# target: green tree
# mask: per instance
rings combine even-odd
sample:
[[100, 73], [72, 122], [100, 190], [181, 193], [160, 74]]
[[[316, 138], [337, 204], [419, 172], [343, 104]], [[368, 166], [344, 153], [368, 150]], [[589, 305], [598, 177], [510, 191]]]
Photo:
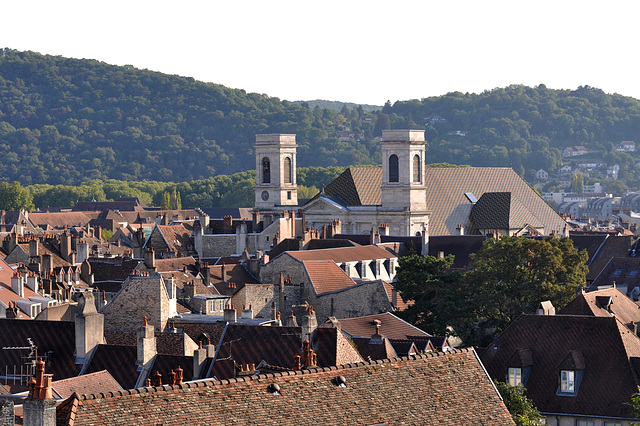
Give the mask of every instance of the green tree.
[[571, 192], [575, 194], [580, 194], [584, 193], [584, 176], [582, 172], [575, 174], [572, 179], [571, 186]]
[[0, 182], [0, 209], [9, 211], [28, 210], [32, 210], [34, 207], [32, 194], [18, 182], [14, 182], [10, 183], [6, 182]]
[[499, 332], [521, 313], [534, 313], [541, 301], [550, 300], [558, 310], [574, 298], [578, 287], [584, 285], [588, 268], [586, 264], [588, 256], [585, 250], [578, 252], [569, 238], [546, 237], [541, 239], [522, 237], [504, 237], [485, 241], [481, 250], [472, 255], [472, 269], [464, 275], [468, 286], [476, 290], [470, 306], [475, 316], [484, 323], [485, 328], [494, 328]]
[[473, 326], [473, 319], [466, 308], [468, 302], [469, 292], [464, 289], [461, 271], [451, 270], [455, 258], [450, 255], [443, 258], [439, 258], [432, 256], [420, 256], [416, 254], [410, 254], [399, 259], [399, 263], [396, 273], [396, 287], [405, 301], [412, 300], [413, 304], [399, 314], [405, 320], [433, 334], [440, 335], [459, 335], [465, 339], [467, 331]]
[[525, 395], [526, 389], [521, 386], [511, 386], [505, 383], [496, 381], [495, 384], [503, 400], [513, 419], [518, 426], [538, 426], [543, 424], [544, 418], [539, 412], [531, 400]]

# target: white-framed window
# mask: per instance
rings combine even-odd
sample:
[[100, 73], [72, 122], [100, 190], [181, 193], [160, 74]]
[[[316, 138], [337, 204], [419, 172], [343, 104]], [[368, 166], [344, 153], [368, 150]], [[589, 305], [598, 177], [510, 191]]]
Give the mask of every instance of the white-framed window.
[[512, 386], [517, 386], [521, 384], [522, 382], [522, 370], [521, 368], [517, 368], [509, 367], [508, 370], [508, 384]]
[[622, 426], [622, 423], [616, 422], [604, 422], [604, 426]]
[[571, 370], [562, 370], [561, 375], [560, 392], [567, 393], [575, 393], [575, 372]]

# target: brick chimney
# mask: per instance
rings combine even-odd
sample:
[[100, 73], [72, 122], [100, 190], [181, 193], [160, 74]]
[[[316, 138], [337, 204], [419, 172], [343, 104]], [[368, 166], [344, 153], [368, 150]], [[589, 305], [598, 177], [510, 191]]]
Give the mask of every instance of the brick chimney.
[[104, 316], [97, 312], [94, 297], [92, 291], [84, 291], [79, 293], [76, 318], [75, 319], [76, 362], [83, 363], [97, 346], [104, 343]]
[[303, 342], [302, 361], [305, 367], [309, 368], [317, 366], [317, 359], [316, 355], [312, 349], [309, 340], [304, 340]]
[[154, 333], [154, 326], [148, 324], [146, 316], [143, 316], [143, 325], [137, 329], [137, 359], [136, 364], [145, 369], [149, 367], [151, 362], [156, 354], [156, 341]]
[[36, 363], [36, 378], [30, 382], [30, 388], [28, 397], [24, 400], [23, 409], [23, 425], [28, 426], [56, 426], [56, 401], [53, 399], [51, 385], [53, 375], [44, 373], [44, 363], [40, 358]]
[[233, 221], [232, 216], [228, 215], [223, 217], [223, 233], [228, 234], [233, 232]]

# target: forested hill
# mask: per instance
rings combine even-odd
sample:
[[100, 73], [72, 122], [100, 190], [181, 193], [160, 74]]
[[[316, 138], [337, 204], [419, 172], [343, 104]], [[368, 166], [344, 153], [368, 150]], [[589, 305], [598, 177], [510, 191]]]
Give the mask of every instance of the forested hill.
[[92, 60], [79, 60], [4, 49], [0, 53], [0, 144], [4, 157], [0, 164], [0, 179], [24, 183], [75, 184], [88, 179], [149, 180], [180, 182], [254, 169], [253, 146], [256, 133], [297, 133], [300, 166], [343, 166], [357, 164], [380, 164], [379, 144], [373, 140], [386, 128], [426, 128], [428, 162], [444, 162], [482, 166], [512, 166], [519, 172], [528, 174], [541, 167], [551, 170], [561, 162], [560, 150], [567, 146], [579, 145], [609, 153], [614, 144], [624, 140], [637, 140], [640, 129], [640, 102], [632, 98], [607, 94], [589, 87], [561, 91], [538, 87], [512, 86], [476, 94], [451, 93], [444, 96], [387, 104], [380, 111], [368, 112], [362, 107], [344, 105], [339, 112], [321, 106], [313, 108], [267, 96], [127, 66], [119, 67]]

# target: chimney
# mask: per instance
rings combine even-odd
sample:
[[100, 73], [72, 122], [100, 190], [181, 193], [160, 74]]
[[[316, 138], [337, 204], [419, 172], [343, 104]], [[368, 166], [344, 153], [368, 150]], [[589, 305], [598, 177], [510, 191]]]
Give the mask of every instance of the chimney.
[[458, 232], [458, 235], [464, 235], [464, 226], [462, 224], [458, 224], [456, 228]]
[[211, 277], [211, 270], [208, 264], [206, 262], [201, 269], [201, 271], [203, 279], [203, 283], [205, 286], [209, 286]]
[[183, 370], [179, 365], [178, 367], [175, 371], [174, 369], [175, 377], [175, 385], [179, 385], [183, 384]]
[[151, 385], [155, 387], [159, 387], [162, 386], [162, 376], [157, 370], [156, 373], [152, 376], [151, 381]]
[[231, 304], [227, 307], [225, 307], [224, 312], [224, 321], [228, 322], [233, 323], [237, 321], [237, 315], [236, 311]]
[[12, 276], [11, 281], [11, 288], [19, 297], [24, 298], [24, 281], [23, 277], [19, 274], [18, 275], [17, 273]]
[[209, 215], [205, 214], [204, 215], [200, 217], [200, 219], [201, 227], [202, 227], [204, 231], [208, 230], [210, 223], [210, 219]]
[[298, 327], [297, 319], [293, 311], [292, 309], [288, 317], [285, 325], [288, 327]]
[[206, 349], [207, 358], [214, 358], [215, 356], [215, 345], [211, 344], [211, 342], [209, 338], [207, 340], [207, 344], [204, 348]]
[[309, 340], [303, 340], [303, 349], [302, 360], [305, 367], [309, 368], [317, 366], [317, 359], [316, 355], [311, 348]]
[[28, 288], [37, 293], [39, 293], [40, 289], [39, 281], [38, 276], [34, 274], [31, 274], [27, 276], [26, 284]]
[[41, 260], [41, 273], [46, 276], [46, 274], [52, 271], [52, 269], [51, 254], [43, 254]]
[[253, 228], [253, 232], [258, 232], [258, 228], [260, 221], [260, 213], [258, 209], [254, 209], [252, 214]]
[[302, 339], [311, 341], [311, 336], [317, 327], [317, 320], [315, 312], [313, 310], [313, 306], [309, 305], [307, 308], [306, 314], [302, 316]]
[[137, 329], [137, 359], [136, 364], [144, 369], [149, 367], [150, 363], [156, 354], [156, 341], [154, 333], [154, 326], [148, 324], [147, 317], [143, 316], [143, 325]]
[[374, 334], [372, 335], [369, 343], [372, 344], [379, 344], [384, 342], [384, 336], [381, 335], [380, 332], [381, 321], [377, 319], [373, 321], [375, 328]]
[[226, 273], [227, 273], [226, 269], [226, 265], [223, 263], [221, 267], [221, 280], [226, 282]]
[[379, 225], [378, 231], [381, 236], [388, 236], [389, 234], [389, 226], [385, 223]]
[[155, 261], [155, 254], [153, 248], [149, 248], [145, 251], [144, 258], [145, 266], [149, 269], [155, 271], [155, 266], [156, 268]]
[[638, 334], [638, 328], [637, 324], [633, 321], [631, 321], [630, 326], [632, 327], [630, 327], [633, 332], [637, 337]]
[[302, 232], [304, 232], [306, 228], [306, 218], [305, 214], [304, 209], [299, 209], [298, 212], [298, 214], [301, 220], [301, 228]]
[[285, 286], [284, 281], [283, 272], [280, 272], [278, 289], [279, 301], [278, 299], [279, 304], [278, 308], [280, 312], [284, 312], [284, 300]]
[[254, 318], [252, 309], [251, 306], [251, 304], [247, 310], [244, 305], [243, 308], [241, 315], [241, 318], [249, 319], [253, 319]]
[[104, 343], [104, 316], [97, 312], [94, 297], [92, 291], [84, 291], [79, 294], [75, 320], [76, 362], [83, 363], [97, 346]]
[[60, 237], [60, 252], [64, 260], [71, 263], [71, 235], [65, 230]]
[[207, 349], [203, 348], [201, 342], [199, 342], [199, 347], [194, 351], [193, 360], [193, 376], [192, 380], [196, 380], [200, 379], [203, 372], [203, 369], [205, 365], [207, 357]]
[[398, 307], [397, 301], [398, 291], [395, 286], [394, 286], [392, 290], [392, 305], [394, 309], [397, 309]]
[[291, 238], [295, 238], [296, 236], [296, 214], [295, 210], [291, 210], [290, 212], [291, 228]]
[[233, 221], [232, 216], [228, 215], [223, 217], [223, 233], [228, 234], [229, 234], [233, 232]]
[[86, 241], [82, 241], [77, 244], [76, 249], [76, 263], [81, 263], [85, 261], [85, 260], [89, 258], [89, 246], [87, 242]]
[[36, 363], [36, 378], [30, 382], [30, 389], [28, 397], [24, 400], [23, 407], [23, 425], [28, 426], [56, 426], [56, 401], [53, 399], [51, 385], [53, 374], [44, 374], [44, 362], [40, 358]]
[[32, 257], [38, 257], [39, 255], [39, 251], [38, 240], [36, 239], [29, 241], [29, 256]]

